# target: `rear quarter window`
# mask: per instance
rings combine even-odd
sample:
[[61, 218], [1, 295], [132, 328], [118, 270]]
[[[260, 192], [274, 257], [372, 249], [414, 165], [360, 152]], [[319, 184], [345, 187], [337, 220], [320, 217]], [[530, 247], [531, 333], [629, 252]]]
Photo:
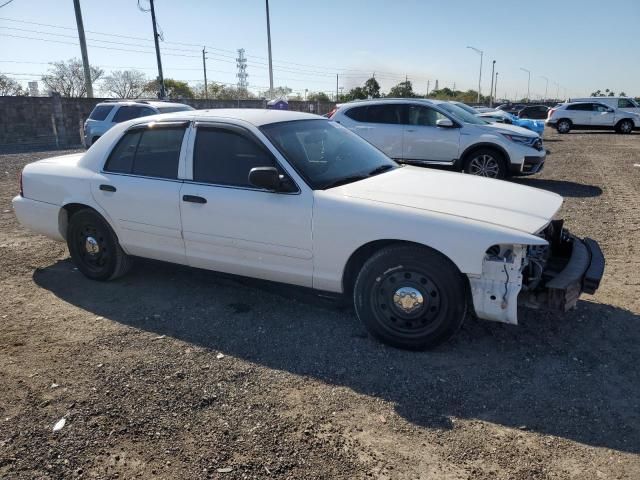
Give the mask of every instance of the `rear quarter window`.
[[345, 113], [345, 115], [355, 121], [362, 122], [366, 122], [367, 112], [367, 106], [362, 106], [360, 107], [356, 107], [348, 109]]
[[113, 107], [112, 105], [97, 105], [90, 114], [89, 119], [99, 121], [105, 120], [108, 115], [112, 111]]

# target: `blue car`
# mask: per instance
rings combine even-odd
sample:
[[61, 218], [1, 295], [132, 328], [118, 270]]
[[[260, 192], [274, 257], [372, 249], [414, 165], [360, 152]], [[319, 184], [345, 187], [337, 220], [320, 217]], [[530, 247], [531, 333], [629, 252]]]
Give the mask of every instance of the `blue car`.
[[500, 123], [511, 124], [525, 128], [533, 131], [542, 137], [545, 126], [544, 121], [528, 119], [523, 119], [505, 111], [499, 110], [476, 114], [477, 116], [487, 121], [494, 123]]

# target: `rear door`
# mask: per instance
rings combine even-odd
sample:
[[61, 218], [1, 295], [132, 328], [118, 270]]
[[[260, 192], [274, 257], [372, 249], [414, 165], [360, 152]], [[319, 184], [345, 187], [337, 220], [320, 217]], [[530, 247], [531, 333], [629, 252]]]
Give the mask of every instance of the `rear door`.
[[615, 115], [615, 111], [611, 108], [603, 104], [597, 103], [593, 103], [592, 106], [591, 120], [590, 124], [594, 126], [610, 126], [612, 127], [615, 123], [616, 116]]
[[568, 105], [566, 109], [569, 118], [574, 125], [582, 126], [586, 126], [591, 125], [592, 103], [575, 103], [577, 104]]
[[101, 172], [92, 180], [91, 187], [93, 198], [103, 208], [114, 223], [120, 243], [129, 254], [186, 264], [184, 244], [181, 233], [179, 198], [181, 183], [179, 171], [184, 169], [180, 159], [184, 157], [183, 142], [186, 135], [187, 121], [137, 126], [127, 131], [110, 154]]
[[401, 159], [403, 152], [404, 118], [406, 110], [402, 103], [386, 103], [382, 104], [354, 107], [345, 112], [345, 116], [349, 118], [342, 124], [378, 148], [388, 156], [395, 159]]
[[407, 112], [404, 129], [403, 152], [402, 159], [406, 161], [422, 161], [452, 164], [458, 157], [460, 134], [460, 128], [438, 127], [436, 121], [448, 118], [437, 110], [427, 106], [410, 104], [406, 106]]

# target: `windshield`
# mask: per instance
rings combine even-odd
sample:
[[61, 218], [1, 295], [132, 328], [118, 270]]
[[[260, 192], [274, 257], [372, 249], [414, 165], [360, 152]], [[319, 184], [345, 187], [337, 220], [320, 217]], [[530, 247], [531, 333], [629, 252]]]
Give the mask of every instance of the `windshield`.
[[475, 115], [469, 113], [465, 110], [457, 106], [450, 103], [441, 103], [437, 105], [461, 121], [471, 124], [484, 125], [489, 123], [481, 119]]
[[474, 115], [478, 113], [478, 111], [472, 107], [469, 106], [463, 103], [454, 103], [452, 104], [464, 110], [472, 115]]
[[330, 188], [360, 180], [399, 167], [397, 164], [376, 148], [349, 130], [332, 121], [320, 120], [303, 120], [270, 124], [261, 127], [261, 131], [265, 134], [288, 161], [314, 190]]

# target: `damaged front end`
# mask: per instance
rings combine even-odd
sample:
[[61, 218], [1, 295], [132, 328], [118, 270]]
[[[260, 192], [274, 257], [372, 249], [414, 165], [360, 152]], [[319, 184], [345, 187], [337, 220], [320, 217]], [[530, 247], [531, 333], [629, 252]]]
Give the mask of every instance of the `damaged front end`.
[[563, 220], [552, 221], [538, 236], [547, 240], [547, 245], [495, 245], [489, 248], [484, 257], [482, 275], [469, 277], [474, 308], [479, 318], [513, 324], [517, 324], [517, 305], [563, 312], [575, 307], [581, 293], [593, 294], [597, 290], [604, 272], [605, 260], [599, 245], [590, 238], [579, 239], [563, 229]]

